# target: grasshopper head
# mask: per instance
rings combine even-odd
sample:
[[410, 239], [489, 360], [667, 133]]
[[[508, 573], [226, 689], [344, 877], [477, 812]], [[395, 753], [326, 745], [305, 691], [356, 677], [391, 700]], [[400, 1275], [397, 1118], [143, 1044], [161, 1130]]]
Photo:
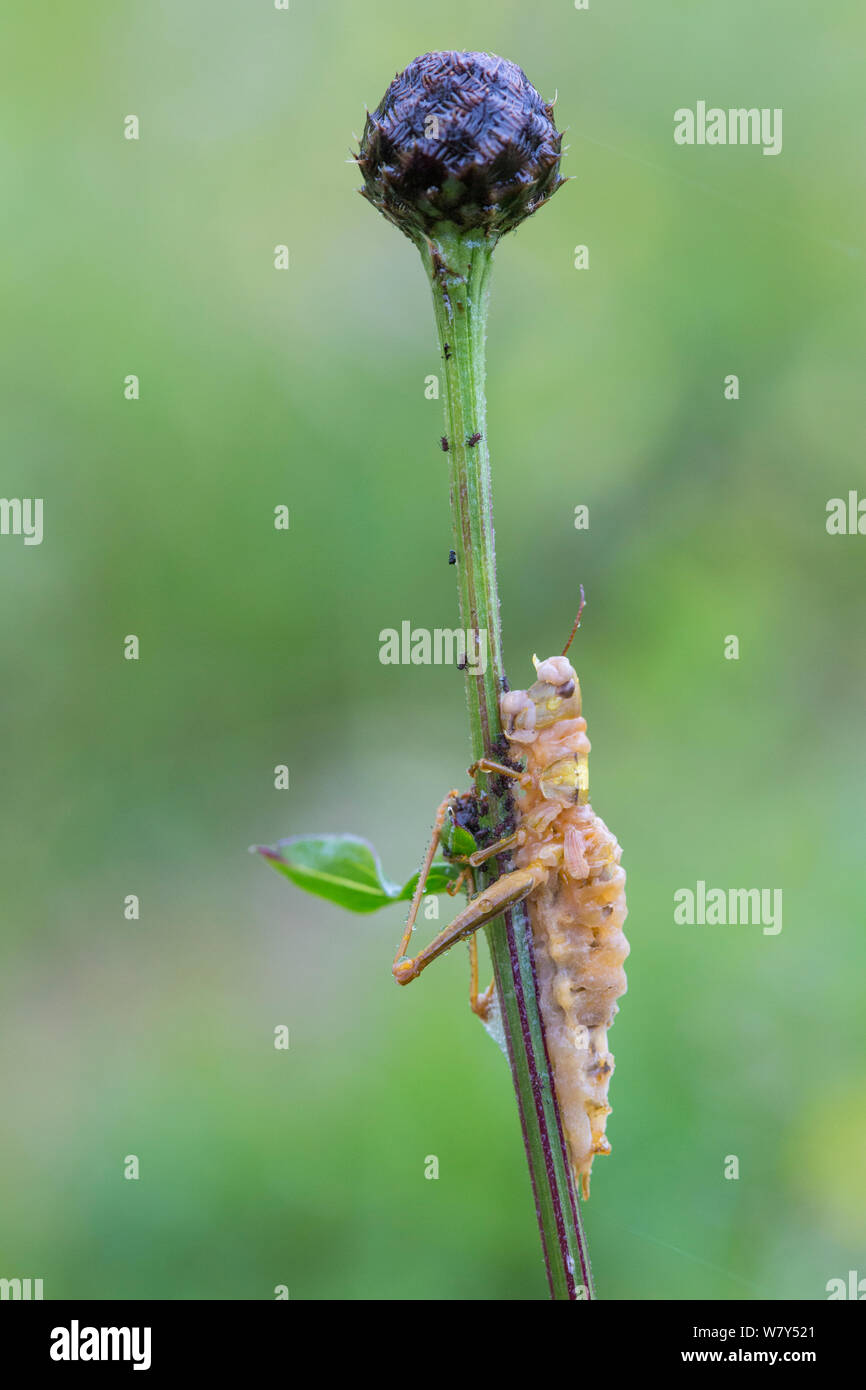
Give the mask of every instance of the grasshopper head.
[[538, 680], [526, 691], [510, 691], [501, 698], [501, 713], [506, 735], [512, 740], [525, 743], [533, 740], [537, 731], [547, 727], [561, 719], [574, 719], [581, 715], [581, 693], [577, 675], [567, 658], [558, 655], [541, 662], [534, 658]]
[[537, 677], [536, 681], [527, 693], [535, 708], [535, 728], [543, 728], [562, 719], [572, 719], [581, 716], [581, 693], [577, 673], [564, 655], [557, 655], [540, 662], [533, 657]]

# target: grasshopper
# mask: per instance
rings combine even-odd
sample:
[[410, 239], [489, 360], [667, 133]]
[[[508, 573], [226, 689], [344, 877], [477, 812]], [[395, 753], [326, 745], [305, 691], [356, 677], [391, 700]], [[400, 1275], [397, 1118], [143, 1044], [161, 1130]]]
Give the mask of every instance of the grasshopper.
[[[392, 970], [400, 985], [410, 984], [435, 959], [463, 938], [470, 941], [470, 1006], [484, 1020], [493, 1002], [494, 984], [479, 995], [476, 932], [510, 907], [525, 900], [530, 916], [540, 1007], [555, 1089], [574, 1168], [584, 1199], [588, 1199], [593, 1158], [611, 1152], [606, 1130], [609, 1080], [615, 1066], [606, 1038], [627, 984], [623, 964], [630, 949], [622, 929], [627, 912], [620, 845], [589, 803], [588, 756], [590, 749], [577, 674], [566, 656], [585, 605], [581, 589], [581, 606], [564, 652], [540, 662], [533, 656], [537, 679], [528, 689], [506, 692], [500, 699], [501, 722], [512, 760], [526, 760], [522, 769], [483, 758], [469, 767], [470, 777], [480, 772], [512, 779], [515, 789], [515, 831], [465, 858], [463, 870], [453, 889], [468, 881], [472, 897], [451, 923], [414, 957], [407, 954], [428, 872], [449, 816], [453, 823], [478, 794], [450, 791], [437, 810], [433, 832]], [[512, 854], [514, 867], [476, 895], [472, 871], [503, 852]]]

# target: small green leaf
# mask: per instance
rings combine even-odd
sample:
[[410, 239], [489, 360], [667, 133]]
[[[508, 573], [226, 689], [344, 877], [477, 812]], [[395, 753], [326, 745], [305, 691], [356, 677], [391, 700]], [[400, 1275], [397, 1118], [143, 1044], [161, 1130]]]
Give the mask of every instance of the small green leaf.
[[441, 841], [448, 854], [456, 858], [468, 858], [478, 847], [475, 838], [466, 828], [459, 825], [449, 818], [442, 827]]
[[[425, 894], [440, 894], [447, 891], [449, 885], [455, 881], [459, 875], [460, 867], [442, 860], [435, 860], [430, 867], [425, 887]], [[399, 900], [410, 900], [414, 893], [420, 873], [415, 873], [412, 877], [404, 886], [399, 895]]]
[[326, 835], [322, 836], [299, 836], [280, 841], [274, 848], [255, 847], [273, 868], [284, 875], [297, 886], [356, 912], [374, 911], [399, 897], [400, 888], [384, 878], [380, 862], [372, 846], [360, 837], [348, 835]]
[[[372, 912], [392, 902], [411, 899], [418, 877], [417, 873], [402, 887], [385, 879], [378, 855], [368, 841], [353, 835], [296, 836], [279, 841], [275, 847], [253, 846], [252, 851], [260, 854], [274, 869], [299, 887], [357, 913]], [[459, 866], [437, 861], [430, 867], [425, 892], [443, 893], [459, 874]]]

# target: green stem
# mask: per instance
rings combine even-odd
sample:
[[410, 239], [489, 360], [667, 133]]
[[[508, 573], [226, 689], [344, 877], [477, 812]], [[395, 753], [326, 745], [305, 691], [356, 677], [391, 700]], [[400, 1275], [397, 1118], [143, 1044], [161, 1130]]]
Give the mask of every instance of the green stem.
[[[435, 239], [418, 243], [431, 283], [444, 372], [446, 426], [451, 472], [452, 513], [462, 627], [487, 642], [484, 672], [470, 650], [465, 676], [473, 758], [503, 759], [498, 697], [505, 686], [502, 660], [484, 382], [487, 310], [494, 239], [443, 224]], [[590, 1265], [568, 1153], [558, 1111], [539, 1008], [528, 913], [521, 904], [486, 928], [522, 1124], [551, 1296], [563, 1300], [594, 1297]], [[501, 828], [513, 818], [512, 798], [500, 781], [479, 775], [478, 784], [488, 801], [484, 825]], [[500, 872], [494, 864], [485, 883]]]

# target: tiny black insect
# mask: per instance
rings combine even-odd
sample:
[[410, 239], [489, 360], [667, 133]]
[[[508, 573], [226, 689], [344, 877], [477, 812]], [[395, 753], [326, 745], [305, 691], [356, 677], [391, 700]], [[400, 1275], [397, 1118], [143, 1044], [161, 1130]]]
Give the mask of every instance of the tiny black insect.
[[448, 562], [450, 566], [456, 564], [456, 553], [453, 549], [449, 551], [449, 557]]
[[446, 452], [449, 450], [449, 445], [447, 437], [443, 435], [440, 440], [440, 444], [443, 451]]
[[449, 344], [445, 343], [443, 345], [445, 359], [449, 361], [451, 354], [451, 349]]
[[457, 662], [457, 669], [462, 671], [465, 670], [468, 664], [467, 660], [465, 657]]
[[469, 447], [474, 447], [482, 438], [482, 434], [477, 432], [468, 437], [466, 442]]
[[[487, 813], [486, 797], [479, 798], [475, 792], [469, 792], [455, 798], [451, 808], [451, 817], [454, 825], [467, 830], [477, 840], [481, 832], [480, 821], [480, 816]], [[448, 850], [443, 847], [443, 852], [446, 858], [450, 858]]]

